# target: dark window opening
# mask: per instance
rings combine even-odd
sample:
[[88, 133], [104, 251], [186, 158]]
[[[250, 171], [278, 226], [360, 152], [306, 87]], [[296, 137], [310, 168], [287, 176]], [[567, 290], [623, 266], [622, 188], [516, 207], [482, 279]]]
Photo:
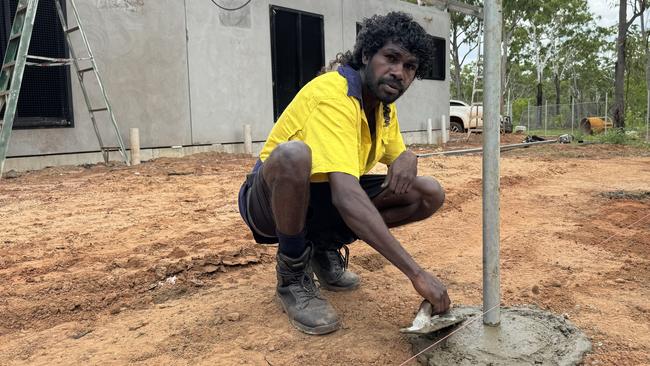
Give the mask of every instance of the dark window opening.
[[439, 37], [431, 36], [433, 39], [435, 48], [434, 49], [434, 53], [432, 56], [434, 64], [431, 72], [424, 76], [423, 79], [428, 80], [445, 80], [446, 76], [446, 43], [445, 39]]
[[[435, 49], [434, 50], [434, 54], [430, 56], [434, 59], [434, 64], [431, 72], [424, 76], [423, 79], [428, 80], [445, 80], [446, 76], [446, 43], [445, 39], [439, 37], [431, 36], [434, 42]], [[358, 37], [359, 33], [362, 28], [362, 23], [358, 22], [356, 24], [356, 36]]]
[[324, 65], [324, 43], [323, 16], [274, 6], [270, 6], [271, 28], [272, 67], [273, 81], [274, 119], [277, 120], [281, 114], [302, 87], [315, 77], [316, 77]]
[[[69, 66], [45, 67], [26, 66], [21, 87], [15, 121], [13, 125], [14, 129], [30, 128], [73, 127], [73, 118]], [[39, 2], [28, 54], [30, 55], [54, 58], [68, 58], [67, 46], [54, 1], [50, 0]], [[0, 60], [4, 59], [11, 27], [15, 14], [18, 0], [3, 0], [0, 6]], [[65, 14], [65, 0], [61, 3]]]

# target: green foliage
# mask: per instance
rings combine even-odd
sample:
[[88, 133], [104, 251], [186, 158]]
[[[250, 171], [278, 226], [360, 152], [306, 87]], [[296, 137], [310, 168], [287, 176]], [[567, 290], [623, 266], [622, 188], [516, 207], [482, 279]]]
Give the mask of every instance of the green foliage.
[[639, 139], [638, 134], [629, 133], [633, 131], [636, 132], [636, 131], [628, 129], [611, 129], [606, 132], [593, 136], [593, 140], [603, 143], [609, 144], [628, 145], [639, 145]]
[[533, 100], [522, 98], [518, 98], [520, 99], [515, 99], [512, 103], [512, 111], [513, 123], [518, 126], [519, 124], [524, 125], [527, 123], [527, 119], [528, 107], [529, 103], [534, 104]]
[[[504, 100], [510, 91], [513, 124], [525, 124], [528, 101], [532, 107], [536, 104], [537, 76], [541, 75], [543, 97], [550, 105], [556, 103], [557, 95], [555, 77], [559, 80], [559, 100], [561, 104], [592, 102], [599, 102], [602, 110], [606, 94], [609, 96], [609, 113], [613, 103], [614, 69], [616, 59], [615, 46], [617, 29], [616, 25], [606, 28], [598, 26], [594, 15], [590, 11], [587, 0], [503, 0], [503, 28], [504, 39], [507, 43], [506, 82], [504, 89]], [[636, 19], [629, 31], [627, 45], [625, 92], [626, 108], [625, 115], [626, 125], [637, 129], [645, 128], [647, 88], [646, 83], [646, 58], [645, 47], [648, 35], [642, 35]], [[460, 62], [460, 77], [456, 72], [453, 63], [454, 50], [450, 42], [451, 98], [470, 102], [474, 75], [474, 50], [465, 62], [461, 61], [462, 53], [457, 55]], [[454, 33], [466, 35], [470, 41], [467, 45], [473, 46], [474, 40], [472, 32], [477, 23], [470, 17], [454, 12], [450, 12], [450, 40]], [[607, 4], [613, 13], [618, 13], [618, 1], [607, 0]], [[482, 6], [483, 0], [466, 0], [462, 2]], [[455, 81], [460, 78], [460, 92], [456, 88]], [[560, 121], [549, 120], [549, 126]], [[403, 0], [415, 4], [418, 0]], [[430, 5], [431, 0], [424, 0], [425, 5]], [[646, 14], [646, 19], [650, 19], [650, 15]]]

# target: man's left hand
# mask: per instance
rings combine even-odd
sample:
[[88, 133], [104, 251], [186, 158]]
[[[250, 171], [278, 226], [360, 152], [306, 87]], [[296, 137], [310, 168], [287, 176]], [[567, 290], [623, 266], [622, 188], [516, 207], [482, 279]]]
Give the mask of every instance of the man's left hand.
[[408, 193], [417, 175], [417, 156], [412, 152], [407, 150], [402, 153], [389, 167], [386, 178], [381, 187], [384, 188], [388, 187], [390, 191], [396, 194], [401, 194]]

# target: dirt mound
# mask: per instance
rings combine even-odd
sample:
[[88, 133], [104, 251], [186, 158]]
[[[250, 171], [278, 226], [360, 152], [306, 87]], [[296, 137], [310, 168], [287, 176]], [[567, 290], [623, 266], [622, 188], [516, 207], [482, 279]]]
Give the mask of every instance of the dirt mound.
[[[0, 182], [0, 310], [0, 352], [3, 364], [148, 364], [375, 365], [398, 364], [412, 356], [411, 347], [398, 329], [410, 323], [421, 300], [402, 273], [362, 242], [351, 245], [351, 268], [362, 276], [362, 285], [356, 292], [322, 294], [331, 301], [343, 319], [344, 328], [327, 337], [308, 337], [293, 329], [274, 300], [276, 247], [255, 245], [237, 210], [236, 194], [255, 158], [216, 154], [201, 154], [181, 159], [160, 159], [134, 167], [96, 165], [81, 167], [60, 167], [19, 174], [16, 178]], [[611, 199], [600, 196], [599, 192], [649, 192], [650, 158], [635, 155], [633, 149], [593, 146], [538, 148], [503, 154], [501, 198], [502, 300], [505, 305], [532, 304], [566, 316], [593, 340], [594, 350], [585, 363], [633, 365], [650, 363], [649, 343], [650, 246], [650, 202], [646, 199]], [[422, 266], [444, 280], [454, 303], [481, 304], [481, 156], [420, 158], [419, 173], [436, 177], [447, 191], [447, 201], [440, 212], [428, 220], [392, 230], [397, 238]]]

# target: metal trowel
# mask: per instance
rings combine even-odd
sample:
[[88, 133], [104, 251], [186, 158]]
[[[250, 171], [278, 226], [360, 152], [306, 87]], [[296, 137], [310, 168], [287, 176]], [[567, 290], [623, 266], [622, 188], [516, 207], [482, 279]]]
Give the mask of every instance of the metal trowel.
[[432, 305], [426, 300], [421, 303], [420, 308], [411, 326], [407, 328], [400, 329], [400, 332], [410, 334], [417, 334], [419, 335], [432, 333], [436, 331], [456, 325], [466, 320], [467, 316], [457, 312], [452, 308], [447, 313], [439, 315], [432, 315]]

